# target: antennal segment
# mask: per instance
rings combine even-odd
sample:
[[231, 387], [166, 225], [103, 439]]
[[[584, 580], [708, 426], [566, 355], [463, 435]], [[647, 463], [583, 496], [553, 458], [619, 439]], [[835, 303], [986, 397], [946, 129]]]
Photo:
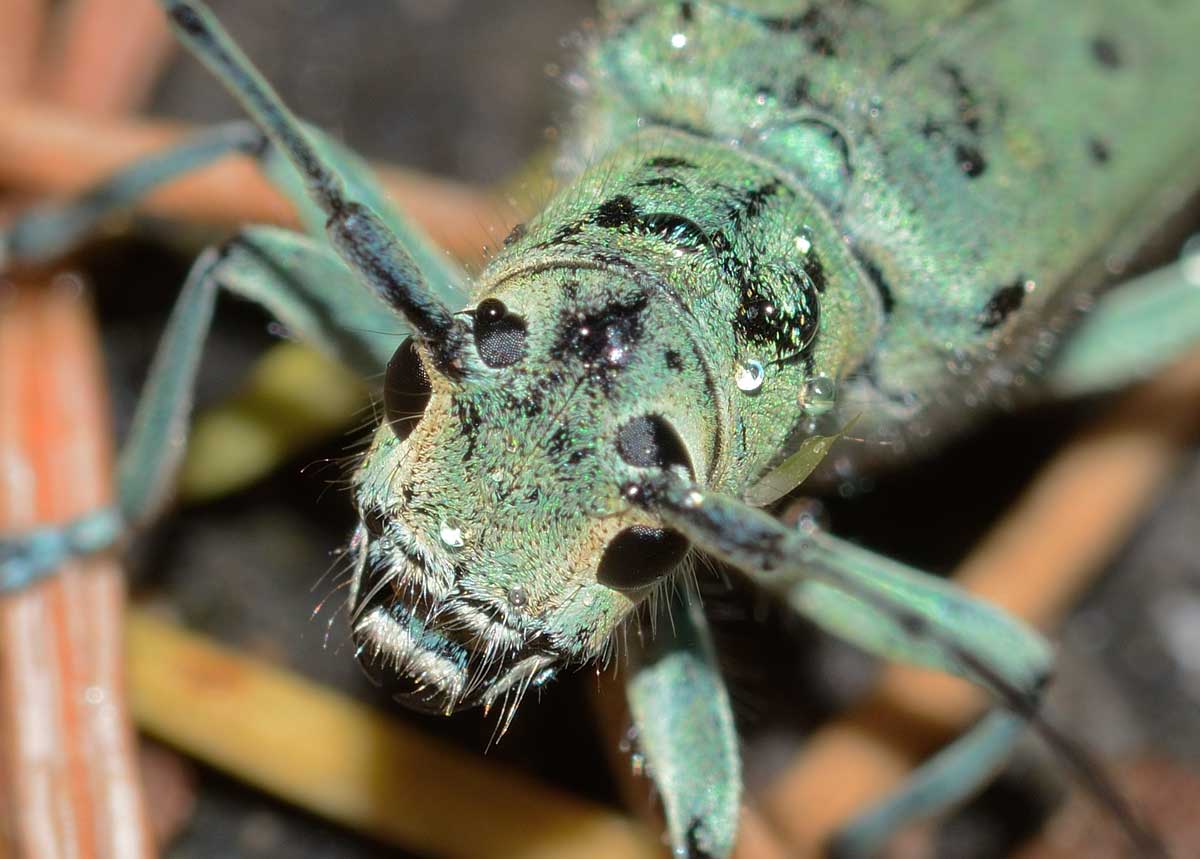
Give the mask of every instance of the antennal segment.
[[450, 311], [434, 297], [414, 259], [375, 213], [361, 203], [346, 198], [344, 182], [312, 145], [301, 124], [203, 3], [182, 0], [160, 0], [183, 43], [219, 78], [271, 140], [285, 154], [304, 179], [309, 195], [328, 216], [326, 230], [332, 246], [359, 277], [410, 322], [432, 352], [437, 369], [452, 375], [459, 375], [457, 356], [462, 335]]

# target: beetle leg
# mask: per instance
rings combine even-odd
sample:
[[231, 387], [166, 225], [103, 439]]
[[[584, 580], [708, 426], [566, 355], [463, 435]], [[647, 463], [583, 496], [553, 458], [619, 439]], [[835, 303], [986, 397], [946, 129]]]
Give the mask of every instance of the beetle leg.
[[673, 856], [706, 856], [723, 859], [732, 853], [740, 809], [741, 771], [739, 748], [729, 698], [715, 658], [705, 618], [695, 594], [691, 600], [681, 590], [662, 600], [654, 622], [657, 632], [633, 652], [634, 663], [626, 681], [628, 704], [645, 768], [660, 793]]
[[404, 332], [395, 316], [373, 295], [355, 285], [354, 278], [335, 255], [301, 235], [262, 226], [247, 231], [217, 249], [209, 249], [195, 263], [168, 322], [142, 393], [129, 437], [122, 450], [118, 471], [118, 510], [101, 510], [59, 528], [0, 538], [0, 590], [25, 586], [56, 567], [69, 556], [102, 549], [117, 541], [128, 526], [141, 523], [166, 502], [172, 479], [184, 450], [194, 384], [203, 345], [211, 323], [217, 291], [220, 286], [262, 304], [300, 336], [354, 366], [380, 368]]
[[986, 689], [1006, 708], [1034, 728], [1072, 768], [1086, 788], [1117, 817], [1140, 850], [1147, 856], [1165, 856], [1157, 837], [1142, 826], [1125, 801], [1084, 752], [1046, 720], [1038, 710], [1041, 693], [1049, 678], [1052, 657], [1046, 640], [1019, 620], [965, 593], [954, 585], [839, 539], [816, 528], [790, 529], [767, 514], [723, 493], [708, 491], [665, 471], [626, 487], [627, 500], [658, 515], [665, 526], [683, 533], [698, 548], [738, 568], [756, 582], [823, 627], [875, 654], [956, 674]]
[[1114, 389], [1145, 377], [1200, 344], [1200, 237], [1187, 244], [1195, 249], [1175, 263], [1158, 269], [1104, 294], [1076, 329], [1071, 332], [1051, 367], [1048, 379], [1051, 391], [1056, 396], [1077, 396]]

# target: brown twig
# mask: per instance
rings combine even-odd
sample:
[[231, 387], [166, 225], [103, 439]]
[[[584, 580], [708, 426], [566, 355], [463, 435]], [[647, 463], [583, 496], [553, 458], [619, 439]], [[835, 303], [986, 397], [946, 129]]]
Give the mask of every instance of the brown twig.
[[[50, 580], [0, 598], [0, 718], [4, 743], [0, 790], [3, 806], [0, 849], [14, 857], [78, 856], [118, 859], [151, 857], [155, 853], [140, 791], [132, 729], [125, 705], [121, 625], [125, 598], [121, 571], [110, 558], [99, 556], [66, 563]], [[9, 532], [61, 524], [112, 502], [112, 458], [98, 345], [78, 278], [59, 276], [17, 287], [0, 279], [0, 374], [0, 443], [5, 471], [0, 472], [0, 530]], [[146, 38], [153, 29], [145, 2], [123, 4], [116, 10], [108, 0], [75, 0], [71, 18], [60, 31], [71, 50], [56, 93], [81, 110], [104, 112], [131, 106], [162, 60], [152, 48], [106, 71], [92, 64], [110, 48], [114, 22], [97, 29], [95, 17], [114, 16], [126, 31]], [[19, 47], [11, 58], [0, 54], [1, 78], [12, 84], [46, 80], [46, 74], [26, 74], [40, 47], [43, 4], [6, 5], [5, 26], [24, 28], [6, 31], [2, 39]]]
[[[1074, 439], [1041, 473], [1010, 512], [961, 566], [956, 579], [969, 590], [1048, 631], [1055, 626], [1126, 540], [1200, 431], [1200, 354], [1194, 354], [1155, 379], [1126, 394], [1105, 417]], [[853, 815], [893, 789], [916, 763], [979, 714], [987, 702], [975, 689], [944, 675], [906, 667], [889, 668], [872, 694], [849, 714], [817, 731], [786, 770], [763, 794], [764, 807], [773, 825], [804, 855], [815, 855], [821, 844]]]
[[[4, 853], [13, 856], [149, 857], [153, 853], [139, 792], [130, 721], [123, 701], [124, 671], [120, 626], [125, 597], [121, 571], [110, 558], [99, 556], [67, 564], [46, 582], [0, 599], [0, 708], [5, 808], [2, 816]], [[64, 280], [65, 286], [0, 287], [0, 450], [4, 451], [5, 471], [0, 484], [0, 531], [17, 531], [64, 522], [111, 502], [111, 458], [98, 347], [77, 281]]]
[[46, 0], [6, 0], [0, 7], [0, 96], [9, 97], [26, 90], [32, 82], [42, 32], [45, 25]]
[[[159, 152], [191, 131], [184, 125], [152, 120], [96, 120], [34, 101], [14, 101], [0, 105], [0, 185], [39, 196], [61, 196], [73, 193], [148, 154]], [[376, 170], [393, 200], [442, 247], [463, 258], [477, 258], [483, 248], [498, 245], [513, 216], [513, 207], [490, 194], [453, 181], [382, 165]], [[148, 197], [141, 208], [152, 213], [220, 225], [255, 223], [295, 224], [295, 217], [289, 204], [269, 185], [248, 158], [228, 158], [211, 167], [182, 178]]]
[[218, 768], [326, 818], [427, 855], [505, 859], [583, 859], [588, 856], [651, 859], [660, 855], [657, 840], [636, 822], [622, 814], [557, 791], [494, 762], [483, 762], [339, 694], [281, 670], [233, 652], [136, 609], [128, 622], [132, 703], [138, 723], [152, 734]]
[[44, 66], [45, 71], [37, 83], [37, 92], [49, 101], [68, 109], [95, 116], [109, 116], [131, 112], [143, 103], [174, 47], [165, 18], [155, 0], [72, 0], [59, 19], [56, 35]]

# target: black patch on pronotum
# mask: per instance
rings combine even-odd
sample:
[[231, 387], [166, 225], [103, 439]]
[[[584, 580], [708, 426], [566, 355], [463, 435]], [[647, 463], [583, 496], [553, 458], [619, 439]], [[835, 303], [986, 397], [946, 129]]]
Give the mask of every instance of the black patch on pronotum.
[[960, 143], [955, 145], [954, 154], [961, 171], [969, 178], [973, 179], [983, 174], [987, 168], [987, 163], [981, 151], [977, 148], [967, 144]]
[[558, 336], [550, 351], [551, 356], [561, 359], [573, 356], [583, 362], [592, 380], [598, 382], [606, 394], [610, 392], [617, 374], [629, 363], [642, 335], [642, 314], [648, 302], [645, 295], [624, 301], [616, 301], [596, 310], [585, 312], [564, 310], [560, 319]]
[[674, 372], [681, 372], [684, 368], [684, 363], [681, 355], [675, 350], [669, 349], [664, 352], [665, 365]]
[[1018, 278], [1015, 282], [999, 289], [994, 293], [979, 315], [978, 319], [980, 330], [991, 330], [1003, 324], [1022, 305], [1028, 292], [1025, 278]]
[[603, 228], [620, 228], [630, 225], [638, 216], [637, 210], [631, 198], [626, 195], [618, 195], [600, 204], [591, 216], [592, 223]]
[[1089, 155], [1093, 162], [1098, 165], [1104, 165], [1111, 159], [1111, 151], [1106, 142], [1102, 139], [1093, 137], [1088, 142], [1088, 149]]
[[668, 187], [686, 191], [687, 187], [685, 183], [673, 177], [665, 176], [637, 181], [635, 187], [643, 188], [662, 187]]
[[1091, 52], [1096, 62], [1103, 67], [1110, 69], [1119, 69], [1123, 64], [1121, 53], [1116, 43], [1112, 38], [1105, 36], [1097, 36], [1091, 42]]
[[684, 159], [672, 156], [659, 156], [646, 161], [648, 166], [655, 169], [693, 169], [697, 166], [693, 163]]

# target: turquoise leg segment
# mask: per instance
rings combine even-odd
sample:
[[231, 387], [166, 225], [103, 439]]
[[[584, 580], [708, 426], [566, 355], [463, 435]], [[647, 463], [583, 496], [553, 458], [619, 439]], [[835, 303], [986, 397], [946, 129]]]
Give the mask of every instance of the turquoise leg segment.
[[60, 203], [48, 203], [25, 212], [9, 229], [0, 232], [0, 269], [13, 265], [33, 265], [46, 263], [68, 252], [80, 243], [109, 216], [126, 209], [159, 186], [235, 152], [257, 155], [267, 143], [265, 136], [250, 123], [245, 121], [225, 124], [167, 151], [146, 158], [104, 180], [74, 199]]
[[1006, 711], [992, 711], [967, 732], [924, 763], [889, 797], [854, 820], [833, 838], [829, 846], [830, 855], [836, 859], [867, 859], [880, 853], [892, 835], [908, 824], [946, 811], [967, 799], [996, 775], [1006, 762], [1025, 727], [1022, 718]]
[[1184, 254], [1177, 263], [1159, 269], [1105, 294], [1071, 334], [1050, 369], [1048, 381], [1051, 392], [1060, 397], [1078, 396], [1115, 389], [1145, 377], [1200, 344], [1200, 235], [1190, 241]]
[[740, 809], [741, 769], [737, 739], [729, 698], [715, 661], [705, 618], [696, 599], [677, 596], [663, 606], [655, 620], [656, 633], [634, 656], [634, 665], [626, 684], [627, 698], [645, 767], [661, 795], [671, 847], [675, 856], [723, 859], [732, 853]]
[[185, 448], [196, 374], [220, 287], [260, 303], [301, 338], [368, 375], [377, 375], [406, 332], [405, 324], [371, 292], [363, 289], [335, 255], [302, 235], [267, 227], [251, 228], [221, 248], [207, 251], [194, 265], [167, 324], [138, 405], [131, 432], [122, 451], [118, 468], [118, 508], [94, 513], [64, 527], [0, 539], [0, 590], [25, 586], [50, 571], [71, 556], [105, 548], [117, 540], [126, 526], [141, 524], [166, 502], [173, 477]]
[[102, 550], [114, 544], [125, 530], [120, 512], [115, 508], [105, 508], [61, 526], [37, 529], [16, 537], [0, 539], [0, 593], [29, 586], [43, 578], [73, 557]]
[[1130, 839], [1147, 856], [1166, 855], [1157, 836], [1141, 824], [1127, 802], [1082, 749], [1041, 715], [1038, 708], [1051, 663], [1049, 646], [1039, 635], [1021, 622], [941, 581], [812, 528], [790, 529], [772, 517], [726, 494], [711, 492], [665, 472], [625, 486], [625, 498], [659, 517], [665, 526], [683, 533], [700, 549], [735, 566], [819, 624], [880, 656], [937, 668], [964, 677], [987, 690], [1012, 713], [1038, 732], [1095, 798], [1120, 821]]

